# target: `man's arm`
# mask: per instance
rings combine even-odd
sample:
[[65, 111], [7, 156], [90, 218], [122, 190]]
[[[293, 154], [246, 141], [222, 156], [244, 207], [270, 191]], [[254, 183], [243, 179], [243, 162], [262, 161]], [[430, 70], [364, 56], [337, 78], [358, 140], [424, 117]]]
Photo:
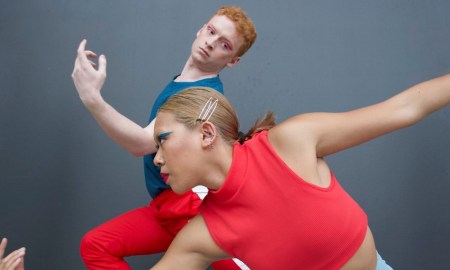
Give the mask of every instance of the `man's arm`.
[[202, 216], [198, 215], [187, 224], [178, 234], [163, 257], [151, 270], [181, 269], [188, 270], [194, 270], [205, 269], [213, 262], [231, 257], [218, 246], [212, 238]]
[[100, 55], [99, 60], [98, 70], [94, 69], [97, 65], [88, 59], [98, 57], [93, 51], [85, 50], [86, 40], [83, 40], [79, 46], [72, 76], [75, 86], [82, 101], [85, 106], [90, 112], [100, 126], [111, 139], [131, 153], [136, 156], [141, 156], [146, 154], [156, 152], [156, 147], [153, 138], [153, 127], [152, 123], [144, 128], [122, 115], [104, 100], [101, 95], [101, 90], [106, 78], [106, 67], [107, 63], [104, 55]]

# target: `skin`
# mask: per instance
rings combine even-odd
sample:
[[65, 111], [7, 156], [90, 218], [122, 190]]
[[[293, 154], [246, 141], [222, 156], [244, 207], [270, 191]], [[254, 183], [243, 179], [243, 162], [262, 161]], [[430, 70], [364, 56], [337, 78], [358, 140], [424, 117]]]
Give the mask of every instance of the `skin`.
[[[106, 76], [107, 61], [104, 55], [98, 56], [98, 66], [93, 62], [97, 57], [96, 53], [86, 49], [87, 40], [82, 40], [78, 48], [72, 76], [73, 81], [82, 102], [108, 136], [114, 141], [135, 156], [141, 156], [156, 152], [156, 147], [152, 140], [154, 127], [154, 119], [147, 126], [142, 127], [120, 113], [103, 99], [101, 92]], [[196, 38], [192, 45], [191, 53], [180, 75], [175, 81], [194, 81], [206, 78], [217, 76], [224, 67], [233, 67], [241, 60], [237, 55], [238, 50], [243, 43], [243, 38], [239, 36], [232, 21], [225, 16], [216, 15], [196, 33]]]
[[[231, 165], [232, 149], [226, 145], [213, 143], [217, 139], [215, 126], [208, 122], [201, 124], [202, 129], [200, 133], [196, 130], [190, 130], [184, 125], [176, 121], [173, 115], [169, 113], [159, 113], [156, 122], [159, 128], [155, 128], [155, 142], [157, 143], [158, 151], [154, 161], [157, 165], [161, 167], [161, 173], [167, 176], [167, 182], [175, 193], [181, 194], [202, 183], [206, 183], [210, 189], [218, 189], [224, 182], [216, 180], [225, 178]], [[161, 140], [158, 135], [165, 133], [171, 132]], [[204, 159], [209, 159], [209, 162], [198, 166]], [[220, 158], [222, 153], [224, 158]]]
[[23, 270], [24, 268], [24, 264], [25, 248], [21, 248], [14, 251], [5, 257], [2, 256], [4, 256], [7, 245], [7, 239], [3, 238], [0, 244], [0, 270]]
[[184, 68], [182, 73], [175, 81], [189, 81], [193, 80], [192, 78], [198, 79], [216, 76], [224, 67], [233, 67], [240, 61], [240, 57], [236, 55], [240, 47], [243, 43], [243, 39], [236, 31], [234, 23], [224, 15], [217, 16], [216, 15], [196, 33], [196, 38], [192, 45], [191, 54]]
[[[450, 75], [445, 75], [416, 85], [383, 102], [347, 112], [339, 113], [311, 113], [294, 116], [269, 130], [268, 134], [269, 142], [280, 157], [292, 171], [311, 184], [323, 187], [330, 186], [330, 170], [323, 157], [330, 155], [372, 140], [383, 135], [414, 124], [433, 112], [450, 104]], [[173, 132], [163, 140], [157, 142], [159, 148], [154, 161], [168, 176], [169, 183], [176, 192], [181, 193], [198, 184], [203, 185], [215, 191], [223, 185], [231, 165], [233, 148], [219, 136], [213, 124], [207, 121], [192, 130], [187, 129], [168, 112], [161, 112], [158, 116], [155, 125], [155, 135], [170, 131]], [[200, 214], [192, 220], [177, 236], [163, 258], [153, 269], [205, 269], [213, 260], [231, 257], [215, 243], [208, 231], [203, 218]], [[351, 259], [343, 266], [343, 270], [362, 269], [375, 269], [376, 261], [376, 248], [370, 228], [361, 246]], [[193, 146], [188, 150], [190, 155], [184, 155], [183, 149], [177, 147], [181, 142]], [[210, 144], [214, 144], [214, 150], [211, 150]]]
[[[98, 66], [94, 62], [97, 58], [97, 53], [86, 49], [87, 40], [83, 40], [79, 45], [72, 75], [73, 81], [80, 98], [83, 103], [107, 135], [115, 142], [134, 156], [142, 156], [156, 152], [156, 145], [152, 139], [154, 128], [154, 119], [145, 127], [140, 126], [119, 112], [104, 100], [100, 93], [106, 78], [107, 61], [103, 54], [98, 57]], [[234, 67], [240, 60], [238, 53], [245, 40], [237, 33], [234, 23], [225, 16], [215, 15], [208, 22], [199, 29], [193, 42], [190, 54], [180, 74], [175, 81], [183, 81], [187, 82], [200, 80], [217, 76], [221, 70], [227, 67]]]

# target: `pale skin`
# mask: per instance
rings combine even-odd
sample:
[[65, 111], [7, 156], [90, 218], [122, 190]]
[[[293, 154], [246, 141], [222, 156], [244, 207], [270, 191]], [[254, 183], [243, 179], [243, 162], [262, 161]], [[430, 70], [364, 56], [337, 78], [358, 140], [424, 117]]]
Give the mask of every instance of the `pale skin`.
[[23, 270], [24, 268], [24, 264], [25, 248], [23, 247], [13, 251], [5, 257], [4, 256], [6, 250], [7, 244], [7, 239], [3, 238], [0, 243], [0, 270]]
[[[153, 141], [154, 119], [146, 126], [142, 127], [119, 112], [104, 100], [100, 92], [105, 82], [107, 62], [104, 55], [98, 56], [98, 67], [92, 60], [97, 58], [97, 54], [86, 49], [87, 40], [82, 40], [78, 48], [72, 76], [75, 85], [80, 98], [100, 126], [111, 139], [135, 156], [141, 156], [156, 152], [155, 145]], [[194, 81], [211, 77], [217, 76], [224, 67], [233, 67], [239, 62], [240, 58], [236, 53], [243, 43], [242, 37], [237, 33], [233, 22], [225, 16], [216, 15], [196, 33], [196, 38], [192, 45], [191, 53], [180, 75], [175, 81]]]
[[[342, 113], [308, 113], [295, 116], [270, 129], [268, 134], [269, 142], [280, 157], [297, 175], [314, 185], [327, 188], [330, 184], [330, 169], [323, 158], [330, 155], [372, 140], [378, 137], [414, 124], [433, 112], [447, 106], [450, 102], [450, 75], [445, 75], [434, 79], [417, 84], [385, 101], [366, 107]], [[168, 182], [176, 193], [182, 193], [199, 184], [214, 190], [220, 188], [223, 184], [231, 165], [233, 148], [219, 136], [215, 126], [208, 121], [191, 130], [175, 120], [174, 116], [168, 112], [160, 112], [155, 123], [155, 138], [159, 147], [154, 161], [168, 177]], [[203, 217], [199, 215], [183, 228], [159, 263], [151, 269], [205, 269], [212, 261], [231, 257], [215, 243], [208, 231]], [[363, 269], [375, 269], [376, 261], [376, 249], [372, 234], [369, 228], [363, 242], [359, 249], [343, 267], [344, 270]], [[189, 145], [190, 155], [184, 156], [180, 145]], [[158, 134], [171, 133], [161, 138]], [[214, 144], [214, 150], [211, 150], [210, 144]]]

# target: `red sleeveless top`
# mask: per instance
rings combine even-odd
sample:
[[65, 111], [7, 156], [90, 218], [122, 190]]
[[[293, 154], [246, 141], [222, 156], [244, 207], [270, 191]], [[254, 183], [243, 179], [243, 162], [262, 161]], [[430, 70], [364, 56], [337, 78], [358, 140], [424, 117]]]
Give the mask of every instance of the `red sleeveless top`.
[[294, 270], [339, 269], [353, 256], [363, 242], [368, 224], [366, 215], [360, 207], [343, 189], [331, 173], [331, 185], [325, 189], [304, 181], [289, 168], [273, 149], [268, 140], [267, 131], [262, 131], [242, 145], [236, 143], [234, 147], [233, 160], [229, 173], [221, 189], [209, 192], [200, 207], [200, 211], [214, 240], [224, 251], [241, 260], [253, 270], [274, 269]]

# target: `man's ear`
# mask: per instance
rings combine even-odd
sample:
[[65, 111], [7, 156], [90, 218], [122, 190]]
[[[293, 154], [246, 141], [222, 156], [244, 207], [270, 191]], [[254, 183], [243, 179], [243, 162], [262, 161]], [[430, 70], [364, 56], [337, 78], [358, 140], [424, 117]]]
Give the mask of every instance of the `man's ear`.
[[200, 127], [200, 131], [202, 136], [202, 146], [207, 147], [211, 147], [211, 146], [215, 141], [217, 138], [217, 131], [215, 125], [208, 121], [206, 121], [202, 123]]
[[201, 31], [206, 27], [206, 24], [205, 24], [197, 31], [196, 36], [197, 38], [199, 36]]
[[228, 67], [230, 68], [234, 66], [240, 61], [240, 57], [236, 56], [228, 63], [227, 62], [227, 67]]

